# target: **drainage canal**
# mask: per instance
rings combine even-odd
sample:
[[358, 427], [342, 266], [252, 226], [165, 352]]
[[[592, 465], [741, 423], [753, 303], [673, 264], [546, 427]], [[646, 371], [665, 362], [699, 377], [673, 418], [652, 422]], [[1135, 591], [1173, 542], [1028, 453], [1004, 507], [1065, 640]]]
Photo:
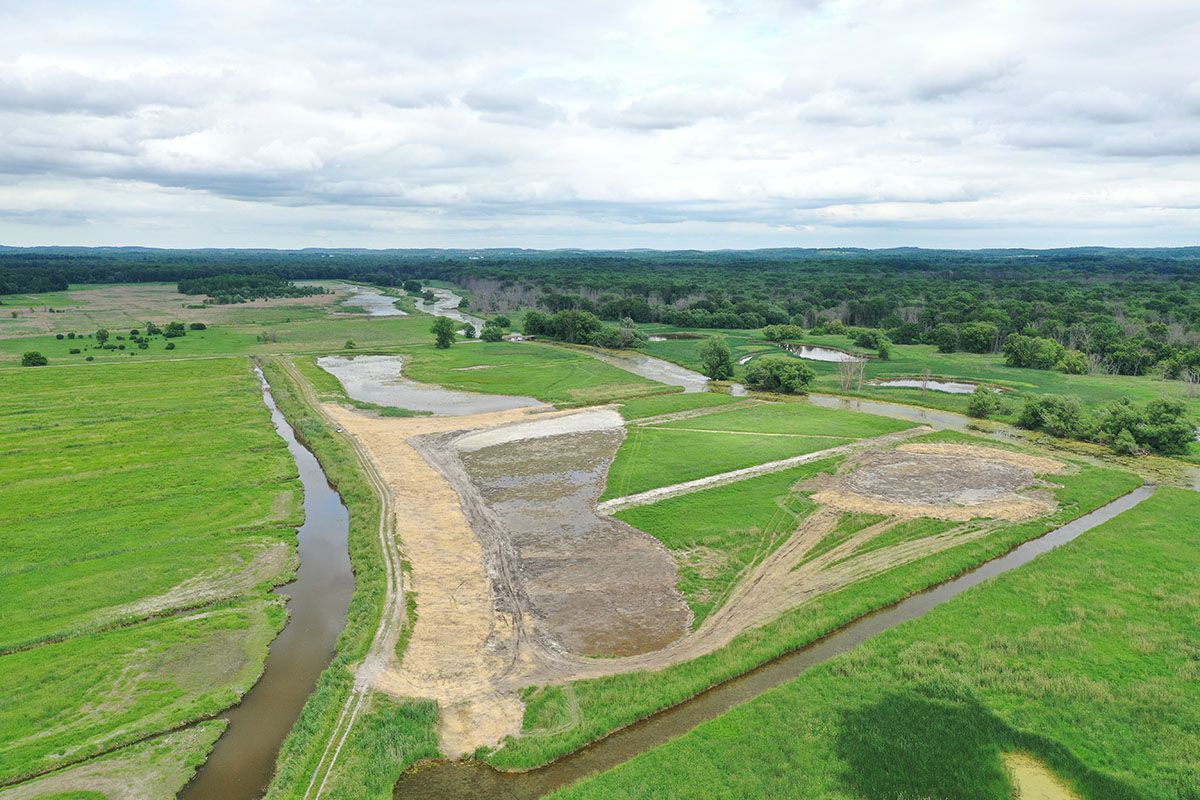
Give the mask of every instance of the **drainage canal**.
[[301, 445], [272, 398], [265, 377], [258, 371], [263, 387], [263, 396], [276, 428], [296, 462], [304, 492], [305, 520], [298, 533], [300, 563], [295, 581], [274, 590], [290, 597], [287, 604], [290, 619], [271, 645], [262, 677], [237, 705], [221, 715], [230, 722], [207, 761], [178, 796], [182, 800], [253, 800], [262, 796], [271, 778], [280, 746], [334, 654], [337, 637], [345, 625], [346, 613], [355, 585], [348, 554], [348, 512], [311, 452]]

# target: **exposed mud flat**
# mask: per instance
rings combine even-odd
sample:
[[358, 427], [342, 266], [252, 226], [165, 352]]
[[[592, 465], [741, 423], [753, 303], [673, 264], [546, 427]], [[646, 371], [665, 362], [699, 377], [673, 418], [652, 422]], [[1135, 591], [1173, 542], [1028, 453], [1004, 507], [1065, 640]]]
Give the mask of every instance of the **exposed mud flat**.
[[[631, 655], [658, 650], [685, 634], [690, 629], [691, 614], [678, 589], [675, 561], [666, 549], [649, 535], [615, 519], [596, 516], [595, 503], [603, 489], [607, 470], [624, 435], [621, 427], [525, 438], [461, 452], [464, 467], [487, 504], [495, 511], [515, 550], [533, 615], [569, 650], [587, 655]], [[530, 425], [517, 426], [529, 432]]]
[[350, 285], [352, 296], [341, 304], [344, 306], [359, 307], [364, 309], [368, 316], [408, 316], [407, 312], [396, 307], [395, 303], [399, 298], [383, 294], [380, 290], [370, 287]]
[[1034, 473], [1060, 473], [1067, 465], [1052, 459], [1032, 456], [1001, 449], [967, 445], [935, 444], [907, 444], [888, 450], [875, 450], [845, 466], [841, 474], [817, 476], [804, 484], [805, 489], [816, 490], [813, 501], [842, 511], [876, 513], [899, 516], [922, 516], [961, 521], [983, 517], [1011, 520], [1027, 519], [1049, 512], [1055, 506], [1048, 493], [1034, 493], [1027, 490], [1040, 485]]
[[394, 355], [365, 355], [349, 358], [338, 356], [323, 356], [316, 361], [318, 365], [338, 378], [350, 397], [359, 401], [419, 411], [426, 411], [445, 416], [470, 415], [543, 405], [540, 400], [530, 397], [478, 394], [446, 389], [439, 386], [419, 383], [402, 376], [403, 357]]

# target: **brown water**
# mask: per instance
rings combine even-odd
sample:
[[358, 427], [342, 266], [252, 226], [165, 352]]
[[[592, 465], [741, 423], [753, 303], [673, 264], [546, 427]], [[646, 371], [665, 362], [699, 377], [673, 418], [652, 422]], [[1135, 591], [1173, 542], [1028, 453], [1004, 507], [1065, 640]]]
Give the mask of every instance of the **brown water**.
[[304, 492], [305, 521], [298, 531], [300, 564], [295, 581], [274, 590], [290, 597], [287, 604], [290, 619], [278, 637], [272, 642], [263, 675], [239, 703], [221, 716], [230, 721], [207, 761], [178, 796], [183, 800], [253, 800], [262, 796], [271, 778], [280, 746], [297, 719], [318, 678], [334, 656], [336, 639], [346, 623], [346, 613], [355, 585], [348, 553], [348, 512], [336, 491], [330, 486], [314, 455], [300, 444], [269, 393], [269, 386], [263, 377], [263, 395], [274, 424], [296, 462]]
[[918, 617], [988, 579], [1021, 566], [1131, 508], [1150, 496], [1154, 489], [1145, 486], [946, 583], [940, 584], [890, 607], [869, 614], [807, 646], [754, 669], [744, 675], [714, 687], [688, 701], [618, 731], [593, 744], [544, 767], [526, 773], [503, 773], [479, 762], [441, 762], [421, 765], [402, 776], [394, 791], [394, 800], [443, 800], [447, 798], [487, 798], [491, 800], [533, 800], [597, 772], [617, 766], [795, 678], [810, 667], [848, 651], [871, 637]]

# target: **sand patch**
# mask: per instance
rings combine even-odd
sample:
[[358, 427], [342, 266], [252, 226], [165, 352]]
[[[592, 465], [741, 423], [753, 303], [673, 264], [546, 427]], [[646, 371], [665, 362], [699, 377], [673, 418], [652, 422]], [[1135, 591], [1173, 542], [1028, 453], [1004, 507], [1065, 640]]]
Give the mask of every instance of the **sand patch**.
[[1023, 753], [1009, 753], [1003, 755], [1005, 765], [1016, 793], [1016, 800], [1080, 800], [1079, 796], [1075, 793], [1047, 767], [1037, 760]]

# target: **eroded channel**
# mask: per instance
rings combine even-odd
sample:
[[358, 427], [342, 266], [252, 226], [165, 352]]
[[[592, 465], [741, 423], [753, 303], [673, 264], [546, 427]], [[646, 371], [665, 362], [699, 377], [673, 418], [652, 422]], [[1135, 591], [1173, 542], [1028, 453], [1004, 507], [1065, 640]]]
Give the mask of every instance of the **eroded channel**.
[[534, 800], [592, 774], [612, 768], [670, 740], [798, 676], [811, 667], [846, 652], [878, 634], [923, 615], [961, 593], [993, 577], [1023, 566], [1034, 558], [1064, 544], [1137, 505], [1153, 493], [1152, 487], [1142, 487], [1049, 533], [1018, 546], [1014, 550], [952, 580], [918, 593], [893, 606], [868, 614], [805, 647], [767, 663], [739, 677], [716, 686], [679, 705], [617, 731], [595, 743], [539, 769], [521, 773], [504, 773], [478, 761], [440, 762], [420, 765], [403, 776], [394, 790], [394, 800], [440, 800], [451, 797], [491, 798], [506, 800]]
[[270, 646], [263, 675], [237, 705], [220, 715], [230, 723], [206, 762], [178, 796], [182, 800], [252, 800], [261, 797], [272, 777], [279, 748], [315, 687], [318, 677], [331, 661], [355, 585], [348, 552], [348, 512], [336, 491], [332, 488], [314, 455], [298, 442], [291, 427], [278, 408], [260, 370], [264, 401], [270, 410], [272, 421], [296, 463], [304, 492], [305, 519], [297, 534], [300, 563], [295, 580], [274, 590], [287, 597], [288, 622]]

